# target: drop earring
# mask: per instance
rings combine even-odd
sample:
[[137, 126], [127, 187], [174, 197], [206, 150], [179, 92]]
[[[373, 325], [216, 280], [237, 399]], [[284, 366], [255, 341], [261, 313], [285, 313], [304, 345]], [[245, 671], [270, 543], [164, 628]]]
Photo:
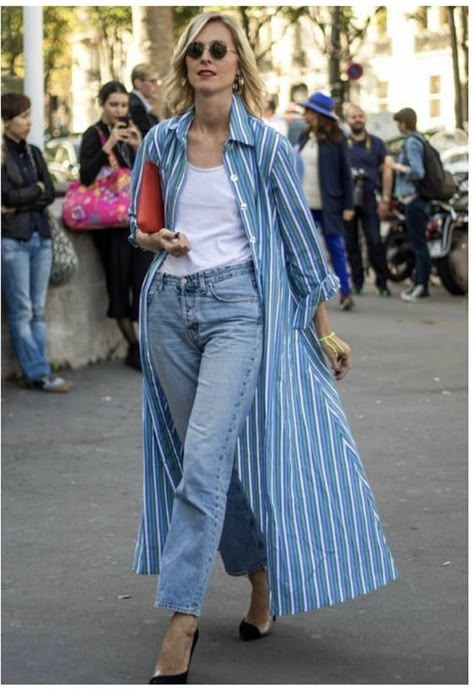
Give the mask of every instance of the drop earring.
[[242, 75], [241, 74], [237, 74], [234, 79], [232, 87], [233, 92], [235, 95], [239, 95], [242, 93], [244, 84], [244, 79]]

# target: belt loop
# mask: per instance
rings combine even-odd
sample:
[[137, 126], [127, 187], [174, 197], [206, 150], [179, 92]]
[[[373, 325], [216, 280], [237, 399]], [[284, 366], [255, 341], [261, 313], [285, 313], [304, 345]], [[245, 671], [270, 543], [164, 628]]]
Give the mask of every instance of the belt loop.
[[203, 272], [199, 274], [199, 287], [202, 292], [206, 292], [207, 287], [206, 286], [206, 278], [204, 274], [204, 272]]

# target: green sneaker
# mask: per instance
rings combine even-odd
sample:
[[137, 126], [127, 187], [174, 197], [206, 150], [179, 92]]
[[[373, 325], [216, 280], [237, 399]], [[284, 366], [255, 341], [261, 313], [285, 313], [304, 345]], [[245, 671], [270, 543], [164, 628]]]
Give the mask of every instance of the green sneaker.
[[384, 287], [386, 288], [378, 289], [378, 295], [381, 297], [390, 297], [392, 293], [391, 292], [389, 289], [390, 288]]
[[353, 288], [353, 294], [357, 295], [361, 295], [363, 292], [363, 287], [358, 287], [360, 288]]

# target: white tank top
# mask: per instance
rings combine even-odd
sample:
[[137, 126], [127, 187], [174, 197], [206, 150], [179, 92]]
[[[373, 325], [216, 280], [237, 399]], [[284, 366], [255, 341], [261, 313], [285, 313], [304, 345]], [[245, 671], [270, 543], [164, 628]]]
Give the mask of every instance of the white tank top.
[[322, 209], [322, 204], [319, 175], [318, 159], [319, 153], [319, 144], [312, 132], [306, 144], [303, 148], [300, 154], [304, 167], [304, 171], [302, 184], [306, 199], [311, 209]]
[[246, 261], [251, 258], [251, 251], [232, 190], [223, 165], [213, 168], [198, 168], [187, 163], [186, 176], [178, 206], [175, 230], [186, 234], [191, 244], [191, 250], [182, 257], [167, 256], [159, 271], [180, 277], [221, 266], [230, 265]]

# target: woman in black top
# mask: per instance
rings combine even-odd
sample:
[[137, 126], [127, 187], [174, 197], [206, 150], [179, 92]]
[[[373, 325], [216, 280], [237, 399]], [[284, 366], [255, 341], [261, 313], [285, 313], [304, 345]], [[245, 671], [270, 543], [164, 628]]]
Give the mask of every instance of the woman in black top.
[[[126, 364], [141, 370], [138, 342], [135, 325], [138, 320], [140, 288], [154, 255], [133, 248], [128, 241], [129, 226], [110, 229], [93, 231], [92, 235], [104, 268], [109, 301], [107, 316], [115, 319], [129, 346]], [[127, 123], [118, 119], [127, 116], [129, 107], [129, 95], [124, 85], [117, 81], [110, 81], [101, 87], [98, 98], [102, 111], [99, 121], [87, 129], [83, 136], [80, 154], [80, 178], [83, 185], [91, 185], [103, 167], [110, 165], [109, 154], [113, 152], [120, 167], [132, 168], [136, 152], [141, 142], [141, 134], [133, 122]]]
[[52, 241], [46, 208], [54, 201], [54, 188], [40, 149], [27, 143], [26, 139], [31, 129], [31, 101], [27, 96], [17, 93], [6, 93], [1, 96], [1, 114], [4, 133], [2, 145], [1, 184], [1, 205], [2, 234], [1, 247], [2, 275], [2, 291], [7, 313], [12, 344], [27, 387], [44, 392], [67, 392], [71, 384], [62, 378], [51, 374], [51, 368], [46, 356], [47, 332], [44, 313], [52, 261]]

